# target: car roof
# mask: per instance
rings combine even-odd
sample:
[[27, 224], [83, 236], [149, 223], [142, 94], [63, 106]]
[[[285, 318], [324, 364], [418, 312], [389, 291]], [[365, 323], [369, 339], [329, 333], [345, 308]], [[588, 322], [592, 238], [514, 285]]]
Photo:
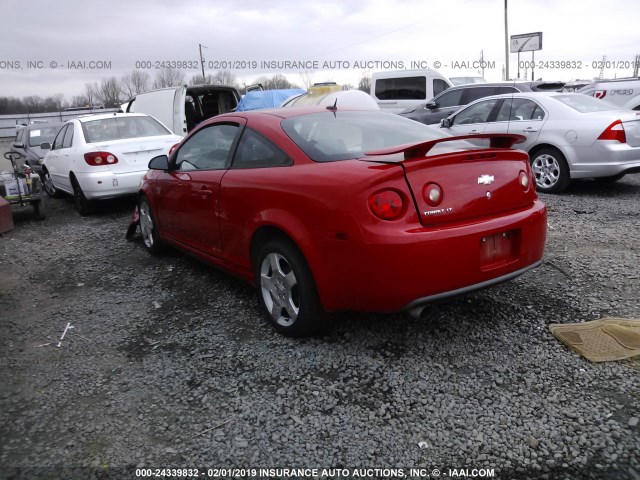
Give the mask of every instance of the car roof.
[[63, 124], [63, 122], [59, 121], [54, 121], [52, 122], [47, 122], [32, 124], [27, 125], [22, 127], [21, 130], [23, 129], [27, 131], [35, 130], [50, 127], [55, 127], [59, 126]]
[[518, 87], [523, 87], [531, 89], [547, 86], [552, 86], [555, 88], [560, 88], [567, 82], [557, 81], [540, 81], [512, 80], [510, 81], [490, 82], [474, 83], [470, 83], [453, 86], [443, 92], [468, 88], [499, 87], [509, 86]]
[[[294, 107], [267, 109], [241, 112], [231, 112], [220, 115], [207, 120], [207, 122], [222, 119], [229, 117], [258, 118], [266, 116], [271, 117], [276, 117], [284, 119], [309, 114], [327, 112], [334, 112], [334, 110], [324, 106], [306, 106], [302, 107]], [[376, 114], [387, 114], [379, 110], [369, 110], [349, 108], [350, 109], [340, 109], [339, 105], [335, 112], [370, 112]]]
[[117, 117], [115, 118], [125, 117], [129, 118], [135, 116], [142, 117], [146, 117], [150, 116], [143, 113], [122, 113], [113, 112], [109, 113], [93, 114], [86, 115], [82, 115], [75, 118], [81, 122], [85, 122], [95, 120], [99, 120], [103, 119]]

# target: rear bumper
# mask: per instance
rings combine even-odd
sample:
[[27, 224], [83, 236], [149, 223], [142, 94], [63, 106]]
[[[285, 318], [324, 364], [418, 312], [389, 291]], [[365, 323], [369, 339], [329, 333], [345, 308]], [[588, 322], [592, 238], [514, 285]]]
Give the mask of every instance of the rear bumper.
[[630, 173], [640, 171], [640, 147], [633, 147], [629, 145], [613, 141], [597, 141], [590, 147], [576, 151], [576, 161], [572, 162], [570, 169], [572, 178], [582, 178], [614, 176], [623, 173]]
[[92, 173], [75, 173], [76, 177], [87, 199], [91, 200], [115, 198], [116, 197], [130, 195], [138, 193], [142, 177], [148, 170], [143, 171], [120, 173], [115, 173], [108, 171], [104, 171]]
[[[310, 261], [323, 306], [329, 311], [350, 310], [377, 312], [389, 312], [414, 309], [426, 304], [494, 285], [514, 278], [539, 265], [543, 256], [546, 237], [546, 206], [537, 200], [529, 208], [473, 222], [437, 227], [421, 227], [402, 231], [394, 230], [392, 225], [383, 226], [384, 232], [377, 225], [357, 236], [350, 235], [348, 240], [332, 240], [325, 245], [319, 258]], [[485, 239], [508, 232], [513, 239], [513, 254], [493, 263], [488, 263], [482, 252]]]
[[514, 279], [530, 270], [538, 267], [542, 264], [542, 260], [540, 260], [524, 268], [497, 278], [495, 278], [476, 284], [472, 285], [455, 290], [441, 293], [420, 298], [413, 301], [401, 310], [406, 311], [412, 314], [418, 314], [426, 305], [465, 295], [475, 291], [494, 286]]

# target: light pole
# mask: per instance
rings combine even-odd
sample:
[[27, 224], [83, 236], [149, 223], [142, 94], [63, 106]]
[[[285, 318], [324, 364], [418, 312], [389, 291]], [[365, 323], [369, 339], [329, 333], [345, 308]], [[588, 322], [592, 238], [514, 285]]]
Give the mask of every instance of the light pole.
[[509, 0], [504, 0], [504, 6], [505, 28], [505, 80], [509, 80], [509, 48], [508, 31], [507, 8], [507, 1]]

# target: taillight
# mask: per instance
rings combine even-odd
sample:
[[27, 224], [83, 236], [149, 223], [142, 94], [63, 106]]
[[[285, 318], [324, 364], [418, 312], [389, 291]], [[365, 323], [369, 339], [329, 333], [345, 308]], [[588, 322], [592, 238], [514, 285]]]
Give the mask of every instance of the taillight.
[[169, 156], [173, 153], [176, 148], [181, 144], [178, 143], [176, 144], [175, 144], [170, 148], [169, 152]]
[[84, 158], [87, 164], [93, 166], [99, 166], [110, 165], [118, 163], [118, 160], [116, 156], [108, 152], [90, 152], [84, 154]]
[[434, 207], [439, 205], [442, 201], [443, 197], [443, 193], [441, 188], [438, 184], [434, 183], [429, 183], [424, 186], [423, 191], [423, 198], [430, 206]]
[[624, 129], [621, 120], [616, 120], [604, 130], [598, 138], [598, 140], [615, 140], [621, 143], [626, 143], [626, 137]]
[[520, 171], [519, 178], [519, 182], [525, 192], [528, 190], [530, 183], [530, 179], [529, 175], [525, 172], [524, 171]]
[[404, 207], [402, 198], [400, 194], [393, 190], [384, 190], [379, 192], [375, 193], [370, 196], [368, 201], [369, 207], [372, 213], [379, 218], [385, 220], [393, 220], [399, 218], [403, 212]]

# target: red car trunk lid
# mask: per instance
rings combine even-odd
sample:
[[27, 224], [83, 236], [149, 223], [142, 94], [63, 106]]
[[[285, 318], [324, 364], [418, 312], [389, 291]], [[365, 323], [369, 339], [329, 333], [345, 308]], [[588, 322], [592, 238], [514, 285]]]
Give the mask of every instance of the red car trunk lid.
[[[421, 222], [425, 226], [451, 222], [467, 221], [529, 206], [536, 198], [535, 187], [528, 163], [528, 155], [521, 151], [511, 150], [511, 145], [523, 137], [516, 135], [505, 135], [484, 134], [461, 137], [450, 137], [431, 141], [415, 145], [406, 145], [367, 153], [368, 157], [362, 160], [395, 163], [401, 162], [404, 169], [407, 182], [411, 189]], [[457, 148], [430, 157], [425, 155], [436, 145], [445, 142], [475, 138], [491, 138], [492, 149]], [[435, 202], [429, 198], [430, 187], [434, 185], [440, 188], [440, 197]], [[404, 159], [398, 158], [397, 153], [403, 153]], [[526, 177], [524, 187], [522, 176]]]

